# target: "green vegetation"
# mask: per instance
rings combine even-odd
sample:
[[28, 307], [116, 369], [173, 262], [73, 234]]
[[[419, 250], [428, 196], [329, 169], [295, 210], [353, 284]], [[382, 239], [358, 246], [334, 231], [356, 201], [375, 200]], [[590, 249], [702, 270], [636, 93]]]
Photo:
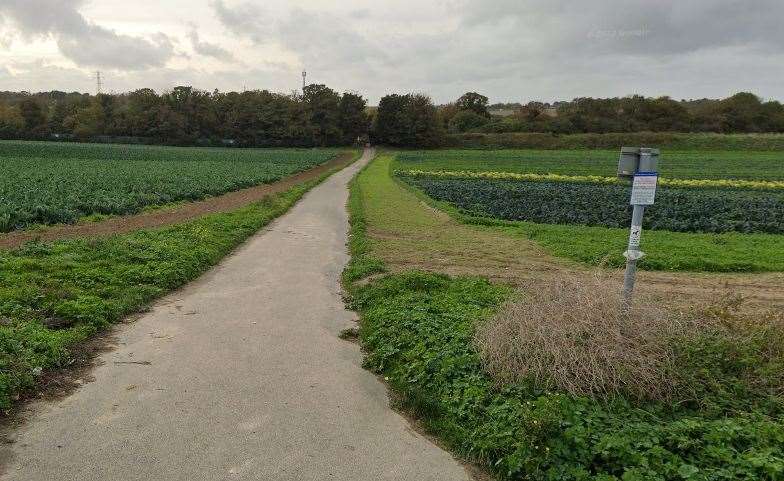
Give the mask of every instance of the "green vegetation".
[[[611, 227], [624, 227], [630, 225], [632, 208], [628, 203], [632, 188], [627, 185], [551, 182], [535, 182], [483, 179], [451, 179], [420, 177], [403, 177], [406, 181], [437, 201], [449, 202], [470, 215], [491, 217], [506, 220], [520, 220], [548, 224], [572, 224]], [[656, 204], [646, 209], [643, 225], [645, 229], [687, 232], [720, 233], [727, 232], [784, 234], [784, 193], [777, 191], [763, 191], [659, 187], [656, 194]]]
[[103, 239], [58, 241], [50, 244], [32, 243], [13, 251], [0, 251], [0, 407], [7, 409], [14, 395], [32, 387], [40, 370], [68, 364], [71, 347], [98, 330], [141, 308], [157, 297], [192, 280], [218, 261], [249, 236], [287, 210], [306, 192], [329, 174], [325, 174], [322, 178], [299, 185], [287, 191], [230, 213], [214, 214], [192, 221], [157, 230], [144, 230]]
[[[489, 111], [487, 97], [470, 91], [454, 103], [440, 107], [440, 117], [452, 132], [510, 133], [528, 133], [533, 132], [557, 134], [602, 133], [627, 133], [647, 135], [651, 133], [688, 132], [752, 133], [761, 132], [784, 132], [784, 107], [779, 101], [766, 101], [749, 92], [740, 92], [725, 99], [675, 100], [665, 96], [656, 98], [635, 95], [619, 98], [600, 98], [580, 97], [571, 101], [552, 104], [533, 101], [525, 105], [517, 104], [501, 106], [506, 112], [499, 116], [487, 115]], [[484, 115], [477, 117], [482, 122], [453, 125], [452, 119], [467, 112]], [[466, 97], [473, 101], [465, 102]]]
[[125, 93], [92, 95], [75, 92], [0, 92], [0, 139], [18, 139], [41, 140], [51, 139], [127, 143], [154, 143], [170, 145], [226, 145], [249, 147], [314, 147], [352, 145], [356, 139], [367, 135], [369, 119], [366, 113], [366, 100], [357, 93], [339, 93], [321, 84], [309, 84], [298, 94], [281, 94], [263, 90], [248, 90], [237, 92], [206, 91], [187, 86], [178, 86], [159, 95], [149, 87]]
[[426, 427], [464, 457], [479, 463], [507, 479], [612, 481], [617, 480], [779, 480], [784, 476], [784, 408], [779, 400], [757, 396], [743, 380], [742, 374], [755, 362], [781, 375], [782, 369], [763, 357], [758, 342], [735, 347], [719, 338], [703, 339], [683, 348], [680, 369], [699, 378], [709, 390], [700, 392], [704, 406], [687, 403], [635, 403], [622, 397], [606, 401], [548, 390], [528, 381], [501, 387], [483, 371], [480, 357], [472, 342], [477, 323], [484, 321], [508, 294], [506, 289], [476, 278], [457, 278], [413, 272], [387, 277], [354, 291], [353, 306], [362, 312], [361, 341], [368, 353], [365, 366], [384, 376], [402, 399], [403, 406], [422, 419]]
[[[483, 171], [576, 175], [614, 176], [617, 171], [619, 149], [611, 150], [450, 150], [404, 152], [398, 155], [399, 164], [395, 167], [402, 170], [451, 171], [485, 172]], [[780, 152], [748, 151], [739, 152], [725, 151], [675, 151], [665, 150], [660, 160], [660, 175], [670, 179], [736, 179], [759, 180], [784, 180], [784, 155]], [[782, 135], [782, 149], [784, 151], [784, 135]]]
[[90, 214], [123, 214], [140, 212], [145, 206], [198, 199], [264, 183], [272, 182], [323, 163], [334, 157], [338, 151], [327, 149], [308, 150], [284, 149], [273, 150], [251, 149], [184, 148], [95, 144], [19, 142], [0, 142], [0, 159], [3, 163], [4, 174], [0, 179], [0, 232], [22, 228], [32, 224], [71, 223]]
[[[417, 170], [395, 170], [394, 174], [402, 176], [466, 179], [514, 180], [532, 182], [557, 182], [597, 184], [620, 184], [629, 183], [620, 180], [617, 176], [612, 177], [593, 175], [571, 175], [548, 173], [494, 172], [490, 171], [459, 171], [439, 170], [435, 171]], [[659, 177], [657, 184], [662, 187], [711, 188], [718, 189], [722, 188], [752, 190], [784, 190], [784, 181], [780, 180], [703, 179], [675, 179]]]
[[[763, 378], [776, 385], [784, 372], [777, 338], [756, 330], [741, 343], [715, 332], [680, 343], [677, 366], [689, 386], [694, 386], [696, 396], [683, 402], [640, 401], [622, 396], [604, 400], [551, 389], [530, 380], [501, 385], [484, 371], [480, 354], [473, 341], [477, 327], [486, 322], [511, 294], [511, 290], [476, 277], [450, 277], [440, 274], [407, 271], [351, 286], [351, 306], [362, 314], [360, 339], [367, 353], [365, 366], [386, 378], [406, 408], [454, 451], [507, 479], [536, 481], [571, 480], [597, 481], [678, 480], [781, 480], [784, 476], [784, 402], [753, 380]], [[357, 255], [344, 278], [359, 281], [364, 258], [381, 254], [398, 270], [427, 258], [448, 257], [448, 268], [456, 263], [479, 272], [499, 261], [509, 267], [512, 259], [527, 255], [523, 244], [514, 242], [520, 227], [462, 225], [435, 211], [423, 209], [417, 197], [389, 177], [390, 157], [380, 157], [361, 173], [352, 186], [350, 209], [352, 216], [352, 255]], [[569, 240], [568, 231], [560, 239]]]
[[[572, 200], [580, 206], [568, 212], [561, 211], [565, 199], [561, 187], [554, 186], [558, 193], [540, 192], [536, 199], [515, 198], [518, 194], [491, 188], [497, 195], [494, 202], [470, 197], [477, 195], [461, 187], [452, 189], [449, 196], [431, 192], [439, 199], [450, 200], [467, 211], [462, 214], [442, 201], [437, 205], [460, 221], [489, 227], [507, 235], [534, 240], [552, 254], [592, 265], [621, 266], [626, 262], [622, 255], [629, 235], [625, 223], [627, 198], [612, 200], [617, 210], [601, 213], [607, 202], [595, 202], [595, 192]], [[769, 234], [742, 234], [734, 232], [715, 234], [646, 230], [643, 235], [643, 248], [647, 255], [638, 265], [647, 270], [742, 272], [783, 271], [784, 265], [777, 253], [784, 249], [784, 236]], [[575, 175], [606, 175], [606, 171], [615, 172], [618, 152], [544, 151], [464, 151], [403, 152], [393, 164], [393, 168], [403, 174], [421, 169], [432, 172], [462, 171], [467, 172], [527, 172]], [[736, 203], [724, 198], [739, 199], [758, 193], [761, 204], [773, 201], [779, 195], [772, 191], [701, 189], [674, 189], [670, 191], [685, 195], [689, 202], [664, 202], [661, 196], [671, 188], [661, 188], [656, 206], [649, 209], [646, 218], [649, 227], [658, 217], [666, 229], [721, 231], [729, 227], [743, 231], [756, 230], [743, 227], [748, 217], [757, 218], [779, 230], [783, 220], [769, 207], [760, 210], [762, 217], [755, 217], [754, 211], [737, 210], [719, 222], [713, 223], [704, 218], [705, 208], [723, 212]], [[778, 181], [784, 178], [784, 163], [778, 161], [778, 153], [756, 152], [747, 161], [738, 153], [728, 152], [690, 153], [666, 153], [661, 165], [671, 179], [708, 178], [718, 181], [724, 177]], [[551, 197], [558, 197], [556, 211], [540, 213], [554, 222], [581, 222], [607, 225], [608, 219], [623, 227], [612, 228], [592, 226], [548, 224], [525, 221], [508, 221], [480, 216], [487, 214], [514, 219], [532, 219], [523, 210], [534, 212]], [[618, 188], [609, 184], [595, 187], [575, 184], [572, 190]], [[463, 179], [464, 185], [486, 182], [504, 183], [510, 181], [494, 180], [479, 181]], [[541, 189], [534, 183], [520, 182], [529, 191]], [[417, 182], [427, 176], [404, 175], [409, 181]], [[690, 203], [694, 195], [706, 201], [695, 205]], [[709, 199], [714, 196], [723, 198], [711, 207]], [[711, 159], [711, 170], [705, 170], [706, 159]]]
[[471, 133], [447, 135], [445, 145], [451, 148], [468, 149], [577, 149], [618, 149], [622, 146], [652, 146], [670, 150], [733, 151], [784, 151], [784, 135], [775, 133], [767, 134], [656, 133], [643, 132], [634, 133], [600, 133], [555, 135], [551, 133]]
[[[780, 254], [784, 248], [784, 236], [778, 235], [726, 233], [722, 234], [702, 234], [659, 231], [643, 231], [643, 246], [646, 256], [638, 262], [638, 268], [648, 270], [707, 272], [784, 272], [784, 260]], [[553, 255], [579, 261], [593, 266], [622, 267], [626, 261], [622, 254], [628, 244], [629, 228], [612, 228], [570, 225], [553, 225], [524, 222], [510, 222], [479, 218], [465, 218], [465, 222], [493, 226], [511, 235], [519, 235], [535, 241]]]
[[[372, 255], [370, 243], [367, 238], [367, 227], [365, 209], [362, 197], [369, 195], [358, 182], [359, 175], [351, 179], [349, 199], [347, 207], [350, 214], [350, 223], [348, 247], [352, 257], [343, 272], [342, 279], [344, 285], [350, 285], [350, 283], [376, 273], [381, 273], [386, 271], [382, 260]], [[369, 166], [365, 166], [360, 173], [364, 172]]]

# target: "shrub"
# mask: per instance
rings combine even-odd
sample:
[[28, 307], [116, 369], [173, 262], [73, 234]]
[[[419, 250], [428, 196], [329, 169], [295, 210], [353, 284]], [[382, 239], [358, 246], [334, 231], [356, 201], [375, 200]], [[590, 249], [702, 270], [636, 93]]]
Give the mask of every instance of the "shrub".
[[497, 316], [479, 328], [476, 339], [486, 368], [495, 378], [507, 383], [532, 379], [547, 389], [557, 389], [576, 395], [586, 395], [606, 398], [622, 394], [637, 399], [671, 399], [676, 387], [672, 381], [675, 357], [669, 338], [684, 330], [684, 319], [670, 313], [656, 304], [638, 298], [628, 310], [622, 309], [621, 285], [597, 273], [593, 276], [566, 276], [526, 293], [522, 300], [507, 303]]
[[519, 299], [507, 303], [492, 320], [482, 324], [477, 331], [476, 340], [485, 368], [495, 378], [505, 384], [532, 381], [543, 388], [608, 400], [620, 396], [640, 402], [668, 401], [695, 409], [724, 413], [738, 410], [771, 409], [784, 393], [784, 321], [780, 313], [746, 313], [732, 297], [722, 304], [686, 314], [669, 310], [650, 297], [638, 294], [630, 308], [624, 310], [620, 283], [603, 274], [566, 276], [526, 291]]
[[485, 125], [488, 121], [487, 117], [481, 115], [473, 111], [467, 110], [458, 113], [449, 121], [449, 130], [457, 132], [465, 132]]

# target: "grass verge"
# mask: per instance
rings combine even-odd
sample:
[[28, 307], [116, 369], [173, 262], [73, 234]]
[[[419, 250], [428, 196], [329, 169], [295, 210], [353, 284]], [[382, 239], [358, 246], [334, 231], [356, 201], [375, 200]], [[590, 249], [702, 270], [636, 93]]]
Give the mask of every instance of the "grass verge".
[[[385, 276], [371, 282], [350, 284], [351, 306], [361, 313], [360, 340], [366, 352], [365, 366], [386, 378], [406, 409], [463, 458], [479, 463], [502, 478], [534, 481], [575, 480], [609, 481], [666, 480], [784, 480], [784, 407], [776, 396], [760, 397], [736, 382], [742, 367], [757, 364], [756, 344], [738, 347], [717, 338], [710, 342], [696, 341], [682, 350], [684, 370], [700, 375], [708, 391], [700, 393], [700, 399], [681, 403], [635, 402], [622, 396], [606, 399], [572, 395], [527, 380], [501, 385], [484, 371], [481, 357], [474, 343], [477, 327], [486, 322], [513, 293], [508, 287], [491, 284], [483, 278], [408, 271]], [[390, 159], [374, 160], [352, 185], [352, 220], [351, 254], [360, 257], [392, 246], [400, 240], [385, 238], [383, 234], [400, 233], [411, 225], [426, 225], [433, 219], [424, 213], [406, 223], [398, 217], [378, 217], [403, 208], [407, 198], [385, 198], [392, 186], [383, 180]], [[363, 275], [357, 269], [343, 279], [356, 281]], [[716, 380], [721, 389], [714, 389], [711, 380]], [[369, 184], [377, 188], [363, 191]]]
[[[784, 258], [777, 253], [784, 251], [784, 235], [725, 233], [718, 234], [673, 232], [649, 230], [643, 232], [643, 249], [647, 255], [637, 264], [640, 269], [655, 271], [732, 272], [784, 272]], [[536, 242], [553, 255], [581, 262], [592, 266], [623, 267], [626, 261], [622, 254], [627, 245], [629, 232], [627, 228], [612, 228], [589, 226], [542, 224], [520, 221], [504, 221], [495, 219], [466, 216], [458, 216], [466, 223], [494, 227], [513, 236], [523, 236]]]
[[43, 243], [31, 243], [12, 251], [0, 251], [0, 408], [8, 409], [21, 392], [34, 387], [43, 370], [66, 365], [71, 361], [71, 350], [76, 344], [127, 315], [138, 311], [155, 299], [199, 276], [259, 229], [287, 211], [309, 190], [332, 174], [333, 170], [316, 179], [297, 185], [289, 190], [232, 212], [209, 215], [196, 220], [160, 229], [146, 230], [100, 239], [82, 239]]

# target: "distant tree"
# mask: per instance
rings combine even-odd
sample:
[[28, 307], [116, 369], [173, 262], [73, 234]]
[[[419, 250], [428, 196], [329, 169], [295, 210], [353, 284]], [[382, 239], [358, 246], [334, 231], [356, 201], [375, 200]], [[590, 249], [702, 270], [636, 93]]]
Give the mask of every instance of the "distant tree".
[[5, 139], [12, 139], [22, 137], [25, 127], [25, 121], [18, 107], [8, 105], [0, 101], [0, 138]]
[[88, 106], [77, 110], [75, 114], [67, 118], [65, 122], [68, 129], [81, 140], [88, 140], [92, 137], [103, 134], [105, 123], [104, 111], [98, 99], [94, 98]]
[[488, 106], [488, 98], [485, 96], [475, 92], [469, 92], [462, 95], [455, 103], [459, 110], [464, 111], [468, 110], [485, 117], [489, 117]]
[[386, 144], [396, 146], [404, 146], [408, 140], [407, 135], [408, 131], [406, 106], [410, 100], [410, 95], [391, 94], [382, 97], [379, 103], [373, 127], [373, 139], [375, 143]]
[[45, 113], [39, 102], [32, 98], [28, 97], [21, 102], [19, 110], [24, 122], [24, 127], [30, 137], [34, 137], [41, 136], [46, 127], [46, 118]]
[[322, 84], [312, 84], [306, 86], [303, 91], [303, 99], [309, 113], [311, 123], [313, 127], [314, 145], [322, 146], [335, 144], [340, 141], [342, 135], [339, 127], [340, 117], [340, 97], [338, 93]]
[[171, 91], [163, 95], [164, 102], [172, 111], [180, 116], [183, 124], [180, 138], [172, 139], [173, 143], [191, 143], [201, 140], [214, 138], [217, 131], [217, 115], [211, 93], [188, 86], [178, 86]]
[[449, 131], [454, 132], [462, 133], [476, 130], [488, 123], [488, 118], [477, 113], [471, 110], [463, 110], [453, 116], [448, 125]]
[[720, 107], [722, 130], [726, 132], [752, 132], [762, 130], [758, 127], [765, 123], [765, 118], [761, 100], [756, 95], [746, 92], [741, 92], [721, 101]]
[[430, 98], [423, 94], [409, 94], [405, 112], [405, 119], [409, 127], [405, 145], [412, 147], [422, 147], [429, 148], [436, 147], [442, 144], [444, 132], [438, 120], [436, 108]]
[[358, 139], [367, 135], [369, 126], [369, 119], [366, 111], [367, 105], [366, 101], [361, 95], [353, 93], [344, 93], [340, 99], [339, 112], [339, 127], [342, 132], [342, 144], [350, 144], [354, 142]]
[[439, 118], [439, 121], [443, 129], [448, 130], [451, 121], [454, 116], [461, 110], [454, 102], [437, 106], [437, 114]]

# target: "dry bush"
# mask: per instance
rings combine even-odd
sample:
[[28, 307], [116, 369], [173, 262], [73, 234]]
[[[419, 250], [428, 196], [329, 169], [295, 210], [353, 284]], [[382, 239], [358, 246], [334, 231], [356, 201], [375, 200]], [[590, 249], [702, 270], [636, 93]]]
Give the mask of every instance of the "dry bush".
[[670, 399], [679, 387], [674, 374], [675, 356], [672, 339], [691, 329], [692, 322], [687, 317], [674, 313], [639, 295], [629, 310], [622, 309], [621, 285], [603, 274], [565, 277], [527, 291], [522, 299], [507, 303], [495, 317], [479, 327], [476, 338], [485, 367], [500, 382], [531, 380], [550, 389], [559, 389], [573, 394], [609, 398], [619, 394], [638, 399]]

